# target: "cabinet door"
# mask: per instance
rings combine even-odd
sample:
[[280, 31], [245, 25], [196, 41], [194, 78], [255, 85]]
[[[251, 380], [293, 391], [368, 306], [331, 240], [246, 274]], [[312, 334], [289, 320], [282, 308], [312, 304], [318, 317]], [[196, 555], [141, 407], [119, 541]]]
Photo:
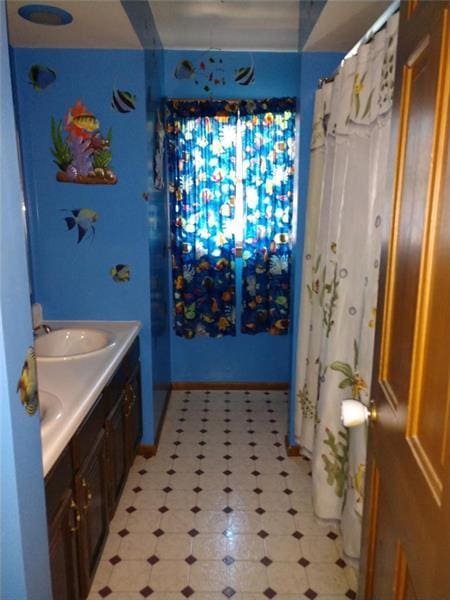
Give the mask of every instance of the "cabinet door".
[[80, 524], [80, 513], [72, 495], [72, 490], [67, 489], [62, 498], [61, 504], [49, 526], [50, 563], [53, 598], [57, 600], [79, 600], [80, 596], [78, 568], [77, 535]]
[[109, 505], [109, 517], [112, 518], [114, 513], [126, 478], [127, 470], [127, 458], [125, 450], [125, 411], [128, 404], [126, 393], [123, 392], [109, 414], [106, 421], [106, 445], [107, 467], [107, 481]]
[[128, 468], [130, 467], [134, 459], [136, 453], [136, 449], [142, 435], [142, 409], [140, 375], [140, 366], [138, 365], [126, 386], [126, 397], [127, 397], [125, 414], [126, 418], [126, 451]]
[[105, 443], [105, 433], [102, 428], [92, 449], [75, 477], [76, 500], [81, 512], [81, 517], [79, 537], [80, 541], [80, 574], [82, 593], [87, 597], [95, 571], [108, 531], [108, 503], [106, 481]]

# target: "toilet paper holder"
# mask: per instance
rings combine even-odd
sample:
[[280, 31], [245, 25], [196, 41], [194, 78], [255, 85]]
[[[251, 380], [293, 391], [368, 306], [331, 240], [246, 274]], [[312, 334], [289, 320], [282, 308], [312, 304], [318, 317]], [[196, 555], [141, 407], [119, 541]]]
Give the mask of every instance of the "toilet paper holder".
[[354, 427], [369, 422], [374, 422], [377, 417], [377, 412], [374, 400], [370, 401], [369, 406], [367, 406], [358, 400], [352, 399], [342, 400], [341, 409], [341, 422], [346, 427]]

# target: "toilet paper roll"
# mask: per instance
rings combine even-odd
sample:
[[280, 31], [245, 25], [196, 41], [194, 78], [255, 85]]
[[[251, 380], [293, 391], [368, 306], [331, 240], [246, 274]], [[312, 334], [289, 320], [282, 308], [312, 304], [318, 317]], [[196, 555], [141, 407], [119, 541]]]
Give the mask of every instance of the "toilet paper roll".
[[359, 401], [351, 399], [342, 401], [341, 410], [341, 420], [342, 424], [346, 427], [354, 427], [362, 424], [368, 421], [369, 415], [369, 411], [366, 406]]

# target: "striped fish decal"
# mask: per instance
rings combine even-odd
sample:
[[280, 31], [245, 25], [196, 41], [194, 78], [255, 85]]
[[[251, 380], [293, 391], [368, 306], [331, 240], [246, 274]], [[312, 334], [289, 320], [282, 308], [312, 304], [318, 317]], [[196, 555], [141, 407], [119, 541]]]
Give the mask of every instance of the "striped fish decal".
[[112, 101], [111, 105], [113, 109], [121, 113], [127, 113], [135, 110], [136, 106], [136, 96], [127, 91], [123, 90], [114, 89], [112, 96]]
[[246, 86], [254, 82], [255, 77], [254, 76], [254, 66], [248, 67], [242, 67], [236, 70], [235, 69], [235, 74], [234, 81], [240, 85]]

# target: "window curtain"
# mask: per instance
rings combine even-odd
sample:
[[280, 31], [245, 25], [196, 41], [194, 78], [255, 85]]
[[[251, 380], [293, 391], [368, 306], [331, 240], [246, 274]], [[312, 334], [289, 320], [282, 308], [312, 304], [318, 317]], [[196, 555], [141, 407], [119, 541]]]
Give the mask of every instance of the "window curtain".
[[295, 141], [295, 98], [275, 99], [254, 105], [245, 104], [241, 112], [244, 201], [243, 272], [241, 331], [246, 334], [265, 332], [275, 335], [287, 334], [289, 325], [290, 297], [291, 231], [294, 177]]
[[213, 337], [235, 335], [235, 268], [234, 251], [235, 243], [233, 227], [235, 209], [236, 173], [236, 110], [225, 111], [225, 104], [200, 102], [173, 102], [167, 104], [166, 118], [168, 145], [168, 166], [172, 259], [175, 319], [175, 331], [178, 336], [189, 338], [199, 335]]
[[316, 94], [312, 141], [306, 230], [302, 274], [302, 292], [296, 373], [297, 391], [296, 438], [304, 453], [312, 458], [313, 510], [318, 518], [340, 520], [344, 552], [351, 557], [359, 557], [367, 438], [366, 425], [350, 429], [343, 427], [340, 420], [341, 401], [350, 397], [368, 405], [372, 367], [382, 221], [390, 207], [390, 192], [385, 187], [394, 78], [398, 15], [394, 15], [370, 43], [361, 47], [357, 54], [345, 61], [334, 81], [326, 84]]

